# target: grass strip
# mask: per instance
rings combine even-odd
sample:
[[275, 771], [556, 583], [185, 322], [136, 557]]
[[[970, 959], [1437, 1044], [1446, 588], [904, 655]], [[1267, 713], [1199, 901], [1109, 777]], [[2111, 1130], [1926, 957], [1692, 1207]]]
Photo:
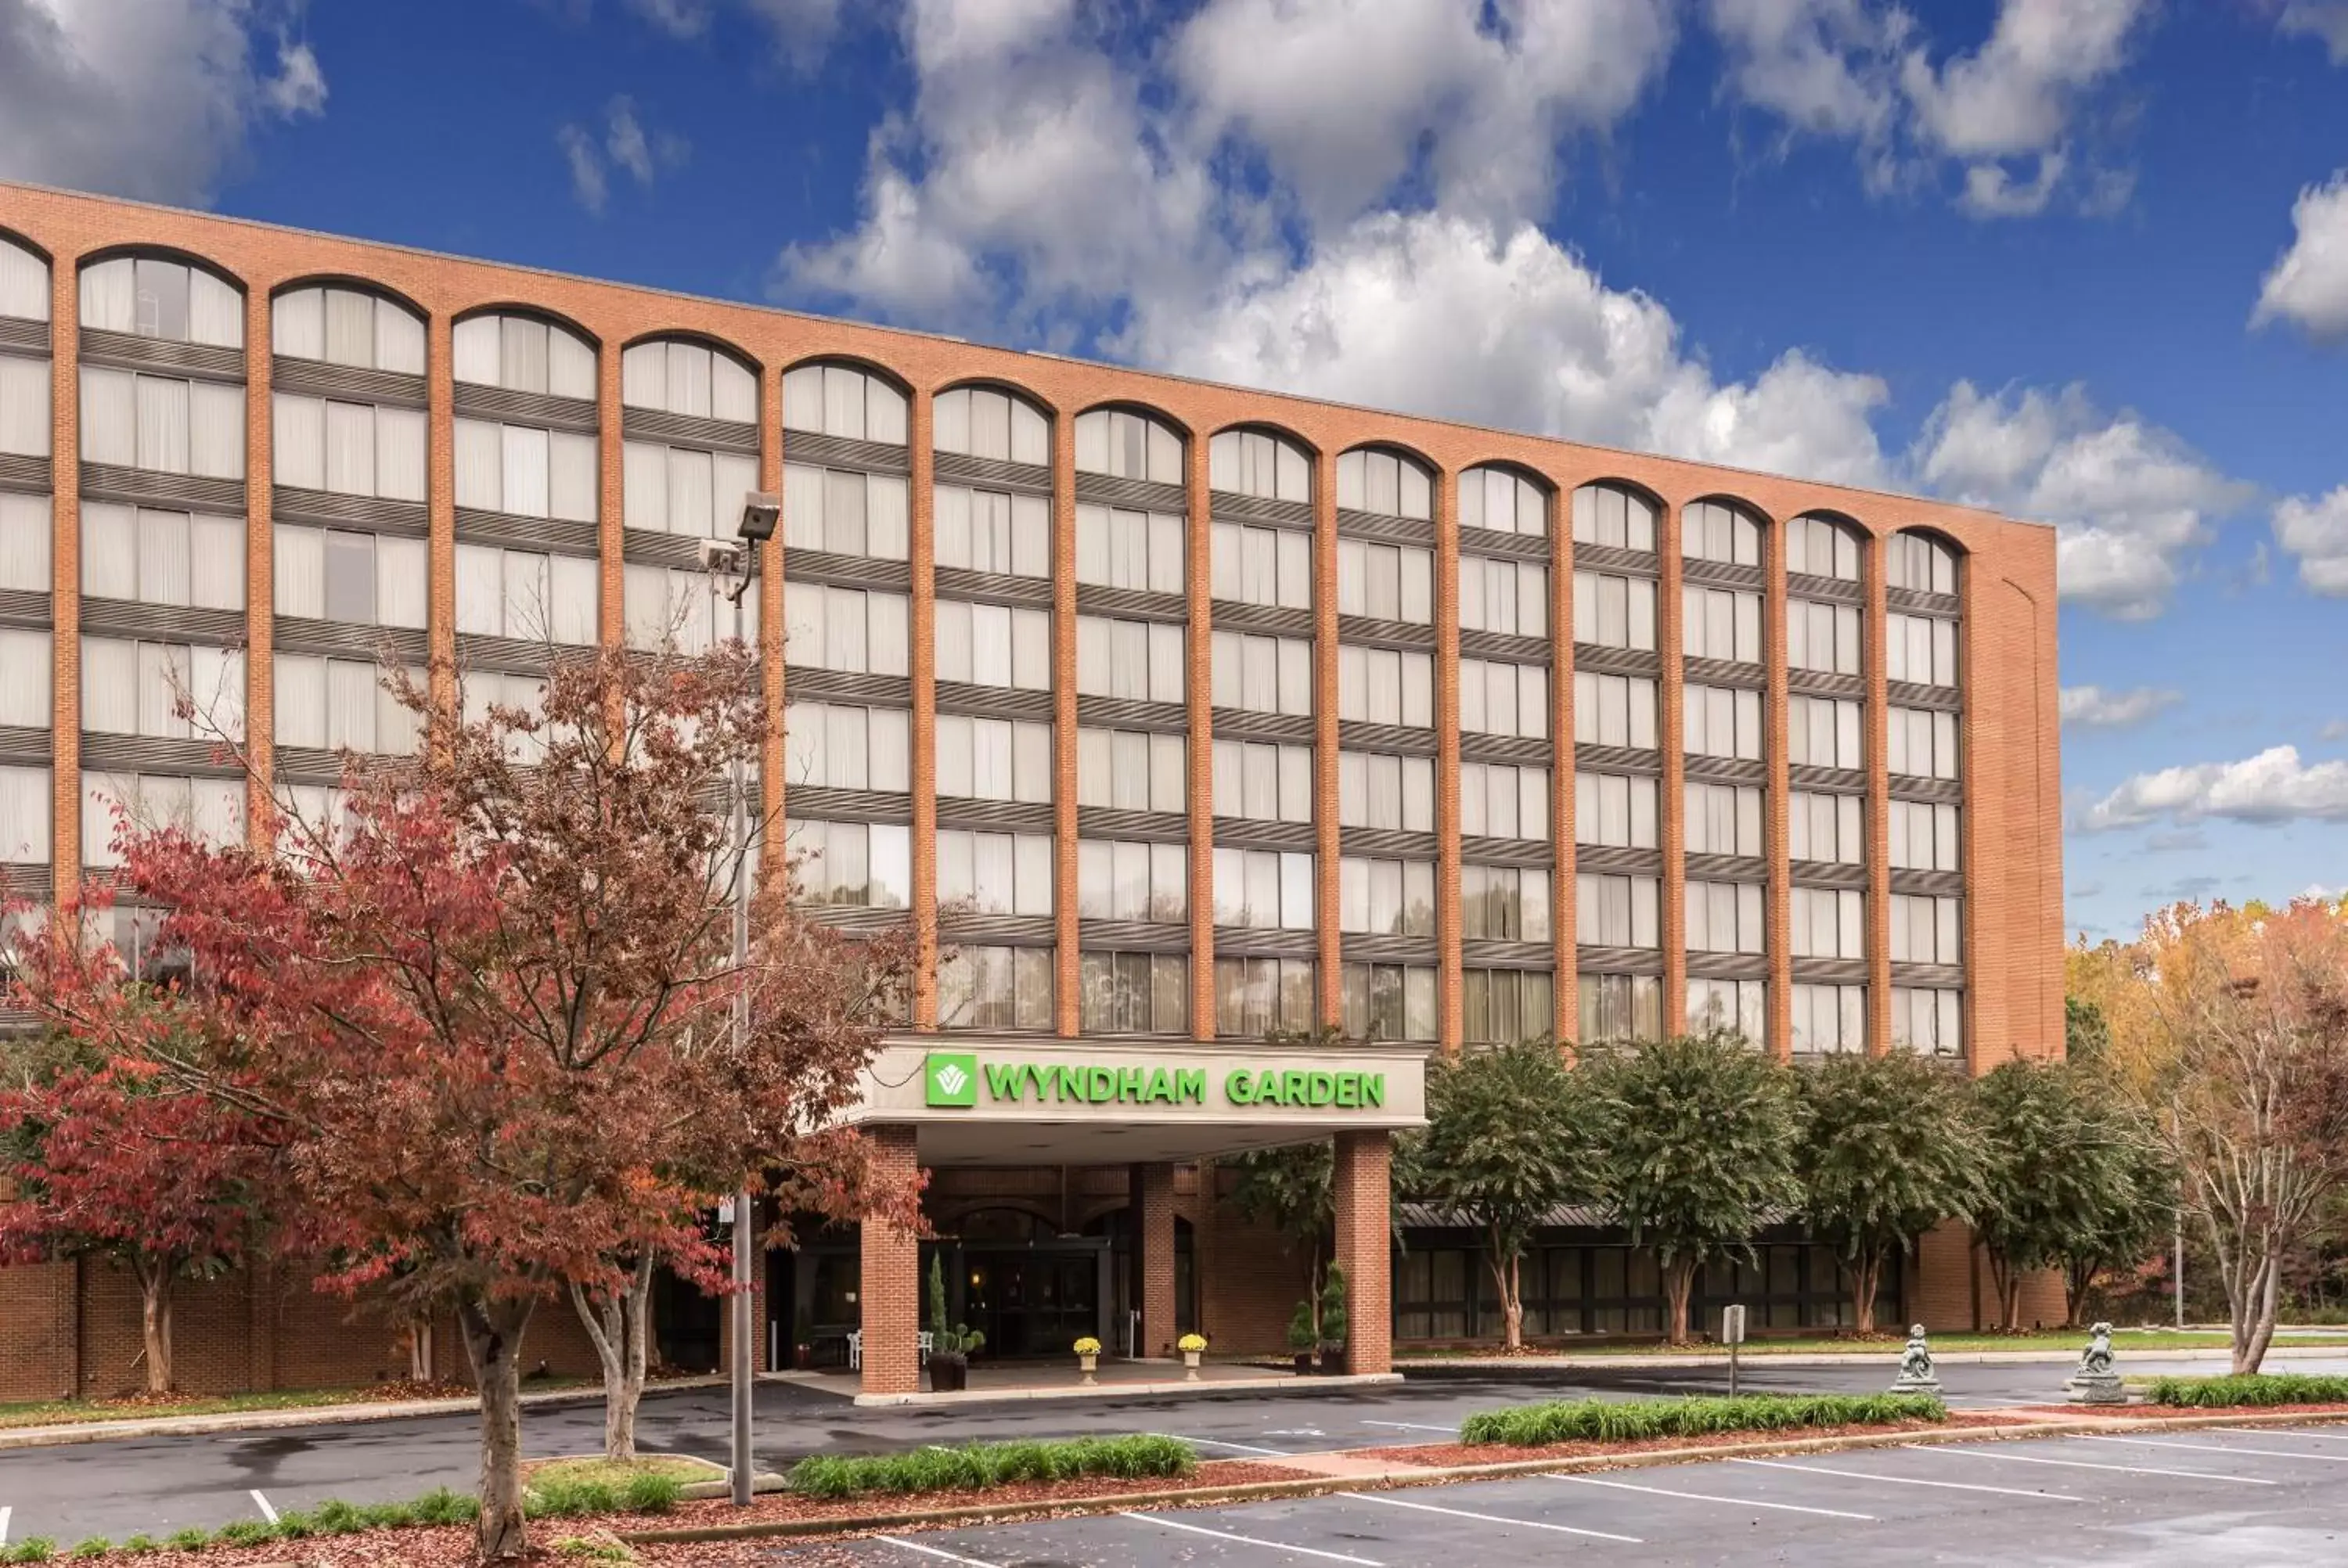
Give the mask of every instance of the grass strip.
[[798, 1461], [788, 1477], [792, 1491], [809, 1497], [836, 1499], [875, 1493], [906, 1494], [983, 1489], [1105, 1476], [1121, 1479], [1186, 1477], [1195, 1472], [1199, 1459], [1189, 1445], [1178, 1439], [1138, 1435], [973, 1444], [955, 1448], [930, 1448], [892, 1454], [852, 1457], [812, 1456]]
[[2152, 1379], [2147, 1391], [2149, 1402], [2162, 1406], [2208, 1409], [2348, 1403], [2348, 1377], [2300, 1374], [2250, 1374], [2205, 1377], [2162, 1376]]
[[1943, 1419], [1947, 1409], [1938, 1399], [1928, 1396], [1878, 1394], [1723, 1397], [1702, 1396], [1627, 1401], [1562, 1400], [1478, 1412], [1461, 1423], [1462, 1442], [1531, 1448], [1576, 1441], [1636, 1441], [1742, 1431], [1764, 1431]]

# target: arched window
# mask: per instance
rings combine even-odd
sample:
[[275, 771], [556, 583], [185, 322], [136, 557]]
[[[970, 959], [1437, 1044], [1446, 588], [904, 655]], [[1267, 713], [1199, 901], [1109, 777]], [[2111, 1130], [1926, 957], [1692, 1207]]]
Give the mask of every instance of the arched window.
[[422, 317], [403, 304], [377, 294], [344, 285], [314, 285], [283, 292], [273, 300], [272, 316], [273, 352], [279, 355], [350, 367], [421, 375], [426, 371], [426, 325]]
[[1039, 466], [1050, 465], [1050, 416], [1025, 398], [1005, 391], [983, 386], [964, 386], [939, 393], [933, 400], [933, 450], [942, 453]]
[[50, 270], [46, 261], [34, 251], [0, 234], [0, 316], [38, 322], [47, 322], [51, 316]]
[[492, 312], [471, 316], [455, 323], [452, 341], [452, 370], [456, 382], [592, 402], [596, 397], [596, 350], [585, 338], [565, 326], [534, 315]]
[[1463, 528], [1502, 533], [1546, 536], [1549, 529], [1549, 497], [1547, 490], [1528, 477], [1503, 467], [1487, 466], [1470, 469], [1461, 476], [1459, 483], [1460, 520]]
[[244, 330], [242, 291], [204, 268], [163, 256], [121, 256], [86, 265], [80, 275], [80, 324], [85, 328], [232, 349], [243, 347]]
[[[0, 353], [0, 454], [46, 458], [51, 452], [51, 365], [36, 348], [28, 353]], [[45, 323], [49, 319], [49, 269], [41, 256], [0, 236], [0, 316]], [[11, 547], [0, 538], [0, 556], [5, 556]], [[43, 558], [46, 561], [46, 528], [45, 508]], [[13, 580], [0, 574], [0, 579], [15, 586]]]
[[669, 339], [636, 343], [623, 351], [622, 403], [627, 407], [656, 410], [681, 415], [754, 425], [757, 418], [758, 392], [755, 372], [731, 355], [692, 340]]
[[1079, 415], [1075, 423], [1075, 468], [1079, 472], [1177, 486], [1185, 484], [1184, 438], [1172, 425], [1151, 415], [1123, 409], [1097, 409]]
[[907, 402], [904, 393], [884, 377], [852, 364], [822, 363], [796, 366], [783, 376], [783, 429], [899, 446], [907, 445]]
[[1763, 605], [1759, 581], [1761, 528], [1757, 518], [1739, 505], [1718, 499], [1691, 503], [1682, 512], [1682, 551], [1684, 559], [1746, 569], [1742, 576], [1733, 572], [1691, 577], [1683, 585], [1683, 653], [1684, 657], [1758, 665], [1764, 661], [1762, 637]]
[[1886, 569], [1888, 584], [1892, 588], [1953, 597], [1957, 591], [1957, 566], [1955, 551], [1941, 540], [1921, 533], [1908, 531], [1895, 535], [1887, 544]]
[[1365, 448], [1345, 453], [1337, 459], [1337, 504], [1340, 508], [1419, 520], [1432, 520], [1432, 471], [1412, 456], [1386, 448]]
[[1761, 528], [1757, 519], [1744, 508], [1725, 501], [1710, 500], [1692, 503], [1682, 511], [1682, 551], [1684, 559], [1729, 565], [1757, 567], [1761, 565]]
[[1572, 507], [1572, 538], [1577, 544], [1622, 548], [1646, 553], [1655, 552], [1657, 507], [1653, 499], [1643, 493], [1617, 484], [1601, 483], [1581, 487], [1574, 494]]
[[1855, 582], [1860, 579], [1860, 541], [1857, 530], [1831, 518], [1814, 515], [1797, 518], [1787, 526], [1786, 539], [1786, 569], [1790, 573]]
[[1284, 436], [1262, 430], [1226, 430], [1212, 436], [1210, 447], [1210, 486], [1211, 490], [1267, 499], [1303, 502], [1311, 501], [1312, 463], [1303, 446]]

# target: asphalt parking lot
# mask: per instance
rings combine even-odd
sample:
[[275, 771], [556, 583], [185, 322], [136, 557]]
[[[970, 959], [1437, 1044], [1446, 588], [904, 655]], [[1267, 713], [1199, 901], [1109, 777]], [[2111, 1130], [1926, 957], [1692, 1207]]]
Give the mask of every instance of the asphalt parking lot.
[[1617, 1564], [1801, 1563], [1815, 1568], [1900, 1562], [1952, 1564], [2128, 1564], [2135, 1568], [2255, 1568], [2338, 1562], [2348, 1550], [2348, 1428], [2264, 1429], [1876, 1450], [1765, 1460], [1741, 1460], [1332, 1496], [1211, 1510], [1158, 1511], [892, 1536], [774, 1553], [773, 1563], [911, 1568], [944, 1563], [983, 1568], [1148, 1568], [1166, 1563], [1432, 1568], [1584, 1560]]

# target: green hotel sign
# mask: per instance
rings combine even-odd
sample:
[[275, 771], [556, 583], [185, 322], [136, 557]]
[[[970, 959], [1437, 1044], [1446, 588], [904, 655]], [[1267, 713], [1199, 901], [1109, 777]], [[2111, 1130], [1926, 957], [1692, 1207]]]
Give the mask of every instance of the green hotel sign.
[[980, 1105], [1126, 1105], [1208, 1109], [1210, 1086], [1220, 1096], [1214, 1106], [1250, 1109], [1383, 1108], [1386, 1101], [1384, 1072], [1276, 1068], [1231, 1070], [1211, 1086], [1206, 1069], [1145, 1065], [1040, 1064], [1025, 1062], [980, 1063], [974, 1052], [930, 1052], [923, 1067], [926, 1107], [963, 1110]]

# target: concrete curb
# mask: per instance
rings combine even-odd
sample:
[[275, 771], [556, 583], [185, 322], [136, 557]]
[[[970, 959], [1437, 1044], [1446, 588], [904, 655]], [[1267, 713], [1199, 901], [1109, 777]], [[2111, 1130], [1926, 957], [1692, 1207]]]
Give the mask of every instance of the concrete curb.
[[1401, 1373], [1332, 1376], [1288, 1376], [1273, 1378], [1189, 1380], [1179, 1378], [1141, 1382], [1123, 1382], [991, 1390], [965, 1390], [945, 1393], [858, 1394], [853, 1404], [867, 1408], [932, 1408], [1005, 1402], [1176, 1395], [1200, 1397], [1221, 1393], [1266, 1394], [1299, 1394], [1341, 1389], [1398, 1384], [1405, 1380]]
[[[1552, 1357], [1461, 1358], [1397, 1360], [1397, 1371], [1406, 1379], [1437, 1380], [1448, 1377], [1484, 1378], [1495, 1373], [1545, 1373], [1566, 1371], [1684, 1369], [1725, 1371], [1730, 1363], [1726, 1354], [1693, 1353], [1674, 1355], [1596, 1355]], [[1901, 1353], [1896, 1347], [1884, 1349], [1830, 1352], [1748, 1353], [1740, 1358], [1740, 1370], [1751, 1371], [1770, 1367], [1897, 1366]], [[1933, 1361], [1940, 1366], [2034, 1364], [2069, 1365], [2077, 1362], [2077, 1349], [1935, 1352]], [[2136, 1349], [2122, 1344], [2115, 1347], [2124, 1360], [2230, 1362], [2230, 1352], [2223, 1348], [2161, 1350]], [[2348, 1343], [2333, 1347], [2277, 1346], [2268, 1351], [2267, 1360], [2348, 1358]]]
[[[0, 1451], [149, 1437], [221, 1434], [309, 1426], [373, 1423], [411, 1417], [471, 1413], [479, 1408], [472, 1399], [451, 1399], [297, 1407], [277, 1409], [99, 1420], [0, 1430]], [[521, 1394], [523, 1408], [558, 1408], [568, 1405], [602, 1403], [604, 1392], [598, 1387]], [[646, 1387], [646, 1394], [726, 1386], [725, 1378], [711, 1377], [680, 1379]]]
[[1531, 1474], [1653, 1468], [1727, 1458], [1776, 1456], [2119, 1432], [2179, 1430], [2225, 1427], [2344, 1423], [2348, 1413], [2284, 1411], [2269, 1414], [2165, 1418], [2086, 1417], [2042, 1420], [1993, 1428], [1975, 1427], [1773, 1440], [1745, 1443], [1430, 1468], [1401, 1466], [1373, 1474], [1186, 1489], [1169, 1489], [1081, 1498], [906, 1510], [845, 1518], [771, 1521], [743, 1524], [617, 1532], [630, 1545], [767, 1538], [850, 1535], [874, 1531], [942, 1527], [973, 1522], [1006, 1523], [1043, 1517], [1149, 1508], [1305, 1497], [1366, 1490], [1394, 1490]]

